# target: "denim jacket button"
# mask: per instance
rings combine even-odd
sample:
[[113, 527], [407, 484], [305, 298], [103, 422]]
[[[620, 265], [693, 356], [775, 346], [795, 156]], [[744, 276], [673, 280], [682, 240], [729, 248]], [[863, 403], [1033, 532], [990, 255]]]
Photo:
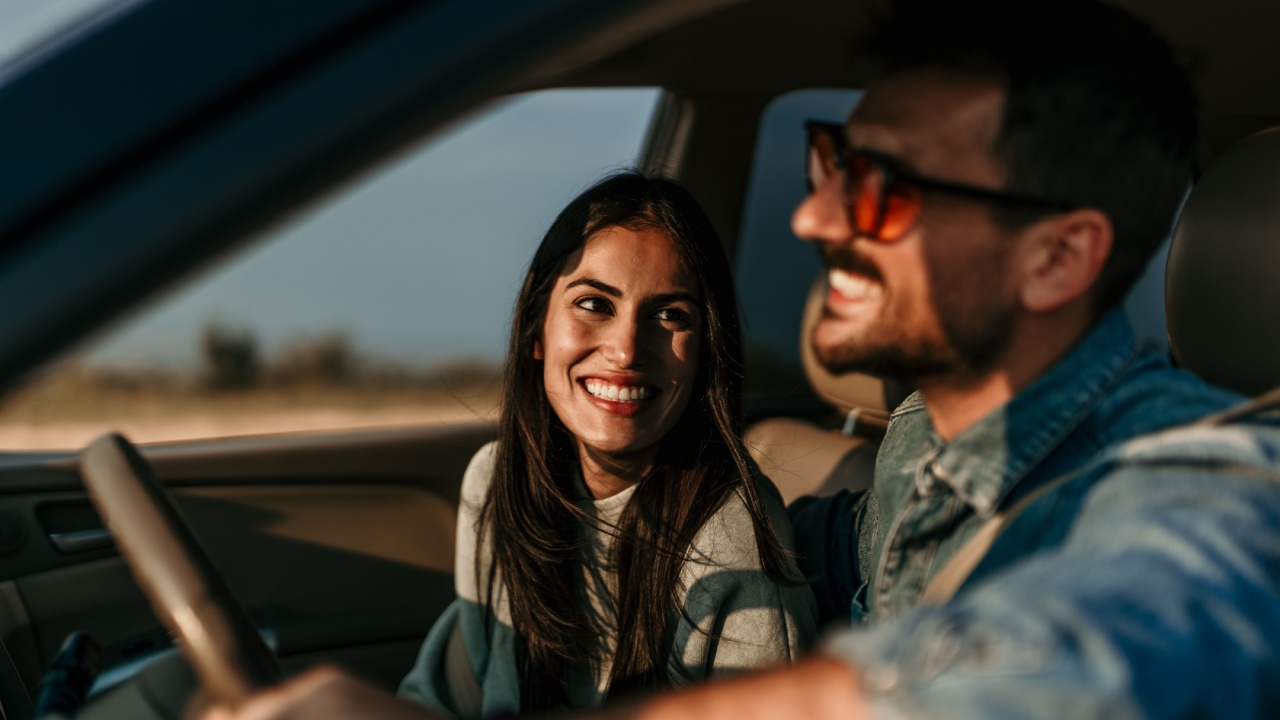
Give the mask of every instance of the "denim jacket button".
[[939, 481], [946, 482], [951, 478], [947, 470], [938, 462], [935, 461], [930, 463], [928, 469], [930, 474]]
[[986, 487], [981, 487], [974, 491], [971, 501], [975, 510], [984, 515], [994, 512], [996, 500], [995, 492], [992, 488]]
[[918, 474], [915, 479], [915, 486], [918, 495], [923, 498], [931, 496], [937, 488], [937, 486], [933, 476], [927, 470]]

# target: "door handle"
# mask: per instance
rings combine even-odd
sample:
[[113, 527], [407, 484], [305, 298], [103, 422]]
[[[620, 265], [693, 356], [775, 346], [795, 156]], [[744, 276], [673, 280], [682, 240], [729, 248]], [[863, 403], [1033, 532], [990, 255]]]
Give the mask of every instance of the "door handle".
[[110, 533], [106, 528], [93, 528], [89, 529], [56, 533], [50, 533], [47, 538], [60, 553], [68, 554], [84, 552], [112, 547], [114, 542]]

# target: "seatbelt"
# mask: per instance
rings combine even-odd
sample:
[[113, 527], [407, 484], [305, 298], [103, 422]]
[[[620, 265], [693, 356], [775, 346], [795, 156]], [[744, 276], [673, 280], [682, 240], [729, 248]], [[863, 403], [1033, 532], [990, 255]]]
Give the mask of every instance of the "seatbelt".
[[480, 718], [483, 710], [483, 693], [471, 664], [462, 632], [461, 613], [455, 617], [454, 625], [447, 642], [444, 668], [445, 678], [454, 710], [460, 718]]
[[[1055, 478], [1009, 507], [998, 512], [978, 529], [974, 534], [948, 561], [927, 585], [919, 601], [925, 604], [944, 604], [950, 600], [986, 556], [995, 542], [1007, 527], [1024, 511], [1046, 495], [1077, 477], [1078, 469]], [[1280, 407], [1280, 387], [1221, 412], [1207, 416], [1194, 422], [1168, 429], [1219, 426], [1259, 412]]]
[[1077, 476], [1077, 471], [1072, 471], [1054, 479], [1011, 506], [998, 512], [978, 529], [970, 539], [955, 553], [927, 585], [919, 600], [922, 604], [943, 604], [950, 600], [968, 578], [1006, 528], [1023, 512], [1041, 498]]

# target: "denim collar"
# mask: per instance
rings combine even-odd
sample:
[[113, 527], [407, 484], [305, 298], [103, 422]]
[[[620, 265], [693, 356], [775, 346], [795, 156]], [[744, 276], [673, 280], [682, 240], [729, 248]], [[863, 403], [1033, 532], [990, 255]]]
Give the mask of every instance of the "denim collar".
[[[937, 452], [927, 454], [932, 476], [945, 483], [981, 517], [990, 518], [1015, 486], [1047, 457], [1082, 422], [1122, 376], [1125, 369], [1139, 354], [1132, 330], [1122, 309], [1116, 307], [1105, 315], [1068, 354], [1014, 398], [945, 444], [932, 433]], [[918, 395], [910, 399], [923, 404]]]

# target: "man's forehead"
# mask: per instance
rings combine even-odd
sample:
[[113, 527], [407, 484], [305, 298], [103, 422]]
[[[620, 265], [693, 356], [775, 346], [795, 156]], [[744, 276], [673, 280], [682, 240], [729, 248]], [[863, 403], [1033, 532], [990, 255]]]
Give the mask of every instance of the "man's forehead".
[[914, 169], [923, 172], [940, 169], [957, 156], [980, 155], [990, 159], [1003, 112], [1003, 91], [998, 82], [967, 77], [932, 69], [914, 69], [885, 76], [872, 82], [845, 125], [852, 145], [876, 150], [900, 158]]

